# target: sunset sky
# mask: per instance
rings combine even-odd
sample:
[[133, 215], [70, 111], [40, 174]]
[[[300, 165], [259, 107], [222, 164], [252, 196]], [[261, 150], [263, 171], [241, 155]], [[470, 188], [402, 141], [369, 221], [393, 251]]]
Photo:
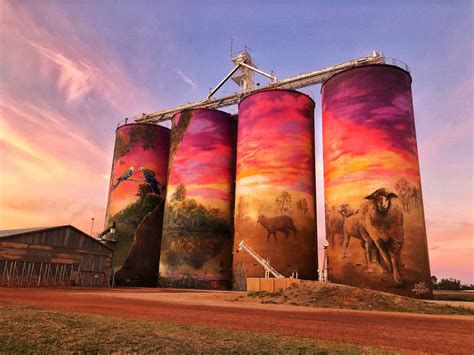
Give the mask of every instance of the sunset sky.
[[[0, 7], [0, 229], [72, 224], [86, 231], [90, 230], [91, 217], [96, 218], [96, 225], [103, 226], [116, 124], [125, 117], [172, 107], [188, 102], [204, 100], [210, 87], [218, 83], [232, 67], [229, 59], [231, 37], [234, 51], [247, 47], [259, 67], [282, 78], [329, 66], [369, 54], [373, 50], [383, 50], [385, 55], [402, 60], [410, 66], [413, 79], [413, 94], [423, 193], [432, 273], [440, 277], [455, 277], [474, 284], [472, 149], [474, 139], [472, 114], [473, 90], [473, 1], [302, 1], [144, 1], [46, 1], [1, 1]], [[315, 99], [318, 214], [323, 216], [320, 86], [314, 86], [301, 90]], [[220, 96], [238, 89], [232, 82], [222, 87]], [[323, 239], [324, 218], [319, 218], [319, 245]], [[267, 80], [257, 76], [262, 85]]]

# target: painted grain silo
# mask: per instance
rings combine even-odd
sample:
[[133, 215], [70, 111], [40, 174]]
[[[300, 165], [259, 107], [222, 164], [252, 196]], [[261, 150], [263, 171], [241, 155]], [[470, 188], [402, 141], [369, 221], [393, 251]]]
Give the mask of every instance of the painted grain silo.
[[265, 90], [249, 95], [240, 102], [239, 112], [236, 165], [235, 226], [233, 265], [233, 288], [241, 290], [246, 288], [246, 277], [264, 277], [264, 269], [246, 252], [235, 252], [241, 239], [263, 258], [270, 258], [271, 265], [280, 273], [288, 277], [296, 270], [303, 279], [315, 279], [317, 274], [317, 240], [315, 202], [314, 137], [314, 101], [306, 95], [295, 91], [285, 90]]
[[169, 169], [168, 192], [166, 204], [160, 265], [160, 285], [168, 287], [177, 287], [211, 289], [226, 289], [230, 287], [231, 273], [233, 194], [235, 138], [235, 122], [227, 113], [215, 110], [197, 109], [177, 113], [172, 120], [172, 127]]
[[330, 245], [328, 253], [328, 279], [334, 282], [375, 289], [415, 297], [431, 297], [430, 273], [415, 129], [410, 74], [399, 67], [387, 65], [372, 65], [348, 70], [335, 75], [325, 82], [322, 87], [323, 140], [327, 239]]
[[115, 225], [117, 243], [107, 243], [115, 250], [114, 257], [114, 267], [119, 269], [115, 277], [116, 284], [140, 286], [156, 286], [158, 272], [164, 204], [169, 152], [170, 132], [168, 128], [152, 124], [126, 124], [117, 129], [110, 184], [106, 223], [108, 227]]

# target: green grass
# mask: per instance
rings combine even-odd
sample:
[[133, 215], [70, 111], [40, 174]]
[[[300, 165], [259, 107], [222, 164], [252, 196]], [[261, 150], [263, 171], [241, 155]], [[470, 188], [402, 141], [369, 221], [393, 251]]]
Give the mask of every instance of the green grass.
[[391, 294], [383, 292], [329, 283], [325, 284], [314, 282], [305, 282], [298, 286], [293, 286], [287, 289], [271, 293], [267, 292], [252, 292], [248, 293], [248, 297], [259, 299], [261, 303], [280, 304], [285, 304], [314, 307], [351, 309], [417, 313], [443, 315], [474, 315], [474, 309], [460, 306], [455, 306], [439, 304], [434, 303]]
[[394, 353], [383, 349], [345, 344], [338, 344], [326, 341], [317, 341], [312, 339], [283, 337], [273, 334], [261, 334], [159, 322], [131, 320], [123, 318], [45, 311], [30, 307], [22, 307], [0, 306], [0, 353], [56, 353], [60, 352], [105, 353], [117, 352], [124, 353], [138, 352], [183, 353], [253, 353], [284, 354], [301, 353], [324, 354], [383, 354]]

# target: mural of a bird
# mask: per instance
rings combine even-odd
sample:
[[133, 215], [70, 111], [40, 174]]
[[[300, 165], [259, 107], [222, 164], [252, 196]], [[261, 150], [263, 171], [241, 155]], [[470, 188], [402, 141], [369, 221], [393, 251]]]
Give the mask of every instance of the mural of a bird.
[[150, 169], [144, 167], [141, 167], [138, 169], [142, 172], [144, 177], [146, 181], [150, 186], [153, 192], [159, 196], [161, 196], [161, 193], [160, 188], [161, 184], [158, 181], [155, 176], [155, 173]]
[[113, 191], [117, 188], [120, 183], [127, 180], [133, 175], [134, 171], [134, 167], [132, 166], [123, 174], [119, 177], [114, 185], [113, 184], [112, 191]]

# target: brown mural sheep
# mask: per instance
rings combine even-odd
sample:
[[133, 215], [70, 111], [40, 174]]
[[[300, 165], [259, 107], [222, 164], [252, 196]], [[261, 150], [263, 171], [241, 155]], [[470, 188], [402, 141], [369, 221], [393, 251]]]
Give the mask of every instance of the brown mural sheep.
[[326, 228], [327, 239], [331, 247], [333, 247], [336, 245], [336, 235], [339, 239], [338, 245], [343, 245], [344, 225], [346, 219], [351, 216], [357, 212], [348, 204], [344, 203], [338, 207], [333, 205], [330, 210], [327, 210], [326, 217], [327, 215]]
[[361, 247], [364, 251], [365, 261], [366, 266], [370, 272], [371, 271], [372, 253], [374, 252], [377, 258], [377, 262], [379, 259], [377, 250], [366, 230], [361, 226], [359, 213], [351, 215], [345, 219], [343, 228], [344, 232], [344, 240], [343, 245], [344, 249], [343, 258], [346, 258], [349, 244], [351, 238], [355, 238], [360, 240]]
[[330, 210], [327, 210], [326, 214], [327, 218], [326, 223], [326, 229], [327, 239], [331, 247], [335, 246], [337, 237], [342, 238], [343, 232], [344, 216], [337, 210], [337, 206], [332, 206]]
[[368, 200], [361, 205], [358, 215], [361, 229], [367, 233], [369, 238], [375, 245], [381, 257], [389, 271], [392, 272], [395, 283], [400, 285], [403, 283], [400, 272], [400, 254], [403, 243], [404, 236], [403, 225], [403, 213], [400, 207], [399, 207], [391, 201], [398, 196], [390, 191], [389, 193], [386, 189], [382, 188], [375, 191], [364, 198]]
[[297, 232], [291, 217], [285, 215], [274, 217], [267, 217], [263, 215], [259, 215], [257, 222], [263, 226], [268, 232], [267, 237], [267, 242], [272, 234], [277, 241], [276, 232], [282, 232], [287, 239], [291, 231], [295, 236]]

